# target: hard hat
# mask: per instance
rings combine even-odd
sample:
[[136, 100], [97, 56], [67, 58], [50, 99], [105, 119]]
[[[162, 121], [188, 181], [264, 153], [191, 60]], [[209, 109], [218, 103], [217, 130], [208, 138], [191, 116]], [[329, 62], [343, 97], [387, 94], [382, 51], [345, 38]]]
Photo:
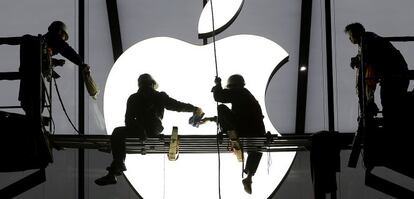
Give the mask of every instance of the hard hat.
[[245, 83], [244, 79], [241, 75], [237, 74], [233, 74], [235, 75], [232, 75], [228, 78], [227, 83], [227, 87], [229, 88], [240, 87], [240, 88], [244, 87]]
[[67, 32], [67, 28], [65, 24], [61, 21], [55, 21], [51, 23], [48, 28], [48, 31], [52, 33], [59, 33], [61, 31], [63, 34], [65, 42], [69, 37]]
[[150, 74], [145, 73], [141, 75], [140, 75], [138, 79], [138, 85], [140, 88], [143, 87], [153, 87], [155, 90], [158, 86], [158, 85], [156, 81], [154, 80]]

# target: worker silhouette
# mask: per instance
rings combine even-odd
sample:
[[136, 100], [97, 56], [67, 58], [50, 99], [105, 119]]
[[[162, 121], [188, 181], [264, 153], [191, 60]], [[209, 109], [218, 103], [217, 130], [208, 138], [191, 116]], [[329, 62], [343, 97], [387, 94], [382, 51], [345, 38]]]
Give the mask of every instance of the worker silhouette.
[[[44, 101], [45, 92], [39, 93], [36, 86], [39, 86], [39, 73], [36, 72], [40, 69], [40, 64], [42, 65], [42, 75], [50, 80], [50, 78], [59, 78], [58, 74], [53, 72], [52, 67], [57, 66], [61, 66], [65, 64], [65, 60], [52, 58], [55, 54], [60, 54], [81, 68], [84, 73], [90, 73], [90, 66], [84, 63], [82, 59], [74, 49], [66, 42], [69, 38], [66, 25], [60, 21], [54, 21], [49, 25], [47, 33], [41, 36], [40, 40], [39, 42], [39, 37], [27, 34], [20, 37], [6, 37], [0, 38], [0, 44], [15, 45], [20, 45], [20, 64], [19, 71], [21, 76], [19, 92], [19, 96], [18, 98], [24, 111], [25, 111], [26, 115], [33, 116], [33, 110], [39, 107], [39, 106], [34, 99], [42, 98], [42, 104], [44, 105]], [[40, 57], [42, 57], [42, 61], [40, 62]], [[43, 90], [45, 90], [43, 85]]]
[[[389, 128], [397, 128], [404, 125], [405, 111], [407, 91], [409, 83], [409, 79], [404, 76], [408, 71], [407, 63], [400, 51], [393, 46], [390, 41], [372, 32], [366, 31], [363, 25], [359, 23], [353, 23], [346, 26], [344, 32], [349, 35], [350, 42], [358, 46], [358, 51], [357, 55], [351, 59], [351, 68], [360, 68], [361, 62], [365, 70], [365, 77], [366, 82], [365, 89], [365, 93], [362, 93], [362, 86], [359, 77], [358, 86], [358, 93], [360, 100], [364, 94], [366, 96], [366, 109], [368, 116], [374, 114], [376, 107], [373, 102], [374, 94], [376, 85], [380, 84], [380, 97], [382, 108], [382, 113], [384, 120], [384, 127]], [[361, 99], [359, 104], [363, 103]], [[360, 73], [362, 75], [362, 69]]]
[[[222, 89], [221, 80], [218, 76], [215, 80], [215, 85], [212, 90], [215, 101], [223, 103], [231, 103], [231, 110], [226, 105], [222, 104], [218, 105], [218, 121], [222, 133], [228, 134], [230, 138], [234, 135], [241, 137], [257, 137], [265, 135], [265, 127], [263, 121], [264, 117], [259, 103], [245, 86], [244, 78], [238, 74], [234, 74], [229, 77], [227, 83], [227, 88]], [[252, 190], [251, 186], [252, 182], [252, 178], [255, 174], [261, 159], [262, 153], [254, 150], [246, 152], [248, 155], [244, 171], [248, 176], [242, 180], [244, 188], [247, 193], [251, 194]]]
[[102, 186], [111, 184], [115, 184], [117, 180], [116, 176], [121, 175], [126, 169], [124, 162], [126, 155], [125, 142], [125, 138], [130, 137], [138, 137], [144, 140], [148, 137], [154, 137], [158, 135], [163, 131], [162, 120], [165, 109], [180, 112], [193, 112], [193, 114], [199, 116], [203, 115], [202, 109], [190, 104], [178, 101], [170, 97], [164, 92], [160, 92], [156, 90], [157, 84], [150, 74], [141, 74], [138, 79], [138, 91], [128, 98], [125, 116], [125, 126], [115, 128], [110, 139], [113, 158], [111, 165], [107, 168], [108, 174], [94, 181], [96, 184]]

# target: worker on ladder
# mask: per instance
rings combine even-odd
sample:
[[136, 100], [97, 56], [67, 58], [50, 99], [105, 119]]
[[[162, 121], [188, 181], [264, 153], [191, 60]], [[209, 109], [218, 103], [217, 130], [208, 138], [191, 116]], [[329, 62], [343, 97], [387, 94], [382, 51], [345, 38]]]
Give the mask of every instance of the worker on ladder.
[[[234, 74], [229, 77], [227, 83], [227, 88], [222, 89], [221, 80], [218, 76], [215, 80], [215, 85], [212, 89], [215, 101], [223, 103], [231, 103], [232, 106], [230, 110], [226, 105], [222, 104], [218, 105], [218, 122], [220, 126], [222, 134], [227, 134], [230, 139], [238, 139], [238, 137], [257, 137], [264, 136], [266, 132], [263, 120], [264, 117], [259, 103], [245, 86], [244, 78], [238, 74]], [[252, 193], [252, 179], [257, 169], [261, 159], [262, 153], [255, 150], [247, 151], [248, 155], [244, 172], [248, 175], [242, 181], [245, 191], [250, 194]], [[239, 149], [243, 146], [233, 146]]]

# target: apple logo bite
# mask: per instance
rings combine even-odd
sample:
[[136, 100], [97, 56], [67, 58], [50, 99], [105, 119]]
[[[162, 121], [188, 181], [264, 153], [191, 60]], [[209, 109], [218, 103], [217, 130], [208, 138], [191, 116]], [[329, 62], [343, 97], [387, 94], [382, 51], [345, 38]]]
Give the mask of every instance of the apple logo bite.
[[[124, 117], [126, 106], [126, 101], [129, 95], [137, 91], [137, 78], [141, 73], [150, 73], [159, 84], [158, 90], [167, 92], [170, 96], [178, 100], [191, 103], [201, 107], [208, 117], [217, 114], [216, 104], [210, 91], [216, 75], [215, 64], [215, 55], [217, 59], [219, 76], [224, 80], [231, 75], [237, 73], [243, 75], [246, 81], [246, 86], [260, 103], [264, 114], [266, 130], [274, 134], [279, 134], [266, 113], [265, 95], [268, 84], [273, 74], [288, 59], [288, 53], [273, 41], [260, 36], [243, 34], [231, 36], [216, 41], [216, 54], [214, 54], [213, 43], [205, 45], [195, 45], [169, 37], [155, 37], [136, 43], [124, 52], [114, 64], [108, 76], [105, 88], [104, 99], [104, 112], [107, 131], [109, 135], [115, 127], [124, 125]], [[144, 198], [154, 199], [169, 198], [173, 199], [200, 198], [206, 199], [217, 198], [218, 188], [218, 159], [217, 154], [206, 154], [180, 154], [180, 158], [176, 161], [168, 161], [166, 154], [152, 154], [146, 155], [128, 154], [125, 162], [128, 169], [124, 174], [137, 192]], [[268, 198], [277, 187], [289, 169], [295, 155], [295, 152], [274, 152], [268, 157], [264, 154], [254, 179], [252, 195], [245, 194], [241, 181], [241, 165], [231, 153], [220, 154], [221, 166], [221, 197], [226, 198], [253, 198], [257, 199]], [[210, 122], [196, 129], [187, 123], [191, 114], [180, 113], [165, 111], [163, 122], [164, 130], [163, 134], [169, 135], [173, 126], [177, 126], [180, 135], [216, 135], [216, 124]], [[223, 15], [224, 21], [217, 20], [218, 29], [229, 25], [240, 11], [244, 0], [215, 0], [213, 6], [215, 19]], [[208, 11], [210, 3], [207, 3], [200, 18], [199, 25], [199, 34], [211, 35], [211, 16]], [[231, 9], [227, 10], [224, 4], [231, 4]]]

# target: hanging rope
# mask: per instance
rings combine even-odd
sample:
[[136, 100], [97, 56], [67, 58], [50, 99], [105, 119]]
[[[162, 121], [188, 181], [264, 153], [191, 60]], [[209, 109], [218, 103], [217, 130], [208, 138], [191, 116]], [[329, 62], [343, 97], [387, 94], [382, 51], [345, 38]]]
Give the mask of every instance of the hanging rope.
[[53, 78], [54, 83], [57, 95], [63, 111], [66, 117], [77, 134], [80, 134], [79, 130], [76, 128], [74, 124], [70, 118], [64, 105], [58, 88], [57, 83], [55, 78]]
[[213, 4], [213, 0], [210, 0], [211, 11], [212, 23], [212, 30], [213, 28], [212, 35], [213, 43], [214, 55], [215, 65], [216, 77], [218, 77], [218, 70], [217, 53], [216, 47], [215, 30], [215, 25]]
[[[218, 159], [218, 191], [219, 199], [221, 199], [221, 163], [219, 142], [219, 132], [220, 130], [218, 120], [218, 113], [217, 115], [217, 124], [216, 135], [217, 133], [216, 140], [217, 149]], [[213, 4], [213, 0], [210, 0], [211, 11], [212, 23], [212, 29], [213, 29], [212, 33], [213, 45], [215, 66], [216, 78], [218, 77], [218, 70], [217, 53], [216, 46], [215, 29], [215, 25]], [[218, 101], [216, 104], [217, 108], [218, 106]]]

